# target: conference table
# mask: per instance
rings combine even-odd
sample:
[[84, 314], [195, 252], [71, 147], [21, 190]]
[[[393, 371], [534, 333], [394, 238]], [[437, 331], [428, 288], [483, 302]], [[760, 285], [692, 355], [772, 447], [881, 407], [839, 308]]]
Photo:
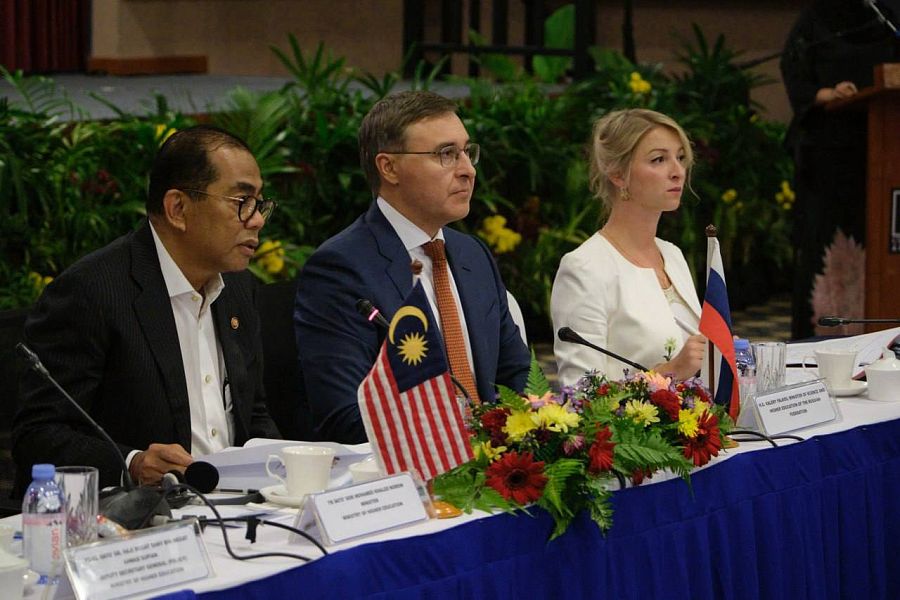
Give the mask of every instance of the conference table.
[[[170, 599], [353, 598], [678, 598], [695, 600], [709, 598], [900, 598], [900, 403], [869, 401], [864, 396], [839, 399], [840, 419], [798, 432], [806, 441], [783, 440], [776, 449], [763, 442], [742, 442], [692, 474], [690, 487], [682, 480], [657, 476], [641, 485], [614, 492], [614, 525], [605, 535], [583, 514], [563, 536], [548, 542], [553, 520], [539, 508], [524, 514], [473, 514], [447, 520], [434, 520], [331, 548], [324, 558], [308, 543], [288, 543], [288, 532], [261, 525], [257, 542], [250, 545], [239, 528], [228, 530], [232, 546], [238, 554], [272, 551], [299, 553], [315, 559], [306, 564], [285, 557], [240, 561], [228, 557], [220, 530], [209, 526], [204, 534], [215, 576], [150, 596]], [[296, 511], [282, 510], [269, 516], [290, 523]]]
[[[164, 598], [440, 598], [451, 597], [474, 598], [900, 598], [900, 403], [875, 402], [857, 396], [839, 400], [840, 419], [799, 432], [804, 442], [783, 441], [777, 449], [764, 442], [743, 442], [692, 475], [690, 487], [680, 479], [650, 482], [613, 493], [614, 525], [605, 536], [582, 514], [567, 533], [551, 542], [552, 519], [539, 509], [530, 514], [469, 515], [456, 520], [435, 520], [348, 546], [339, 546], [330, 555], [301, 566], [278, 559], [242, 562], [226, 558], [220, 534], [209, 529], [205, 535], [217, 572], [216, 577]], [[272, 531], [254, 550], [285, 548], [286, 533]], [[293, 544], [292, 548], [315, 557], [311, 546]]]

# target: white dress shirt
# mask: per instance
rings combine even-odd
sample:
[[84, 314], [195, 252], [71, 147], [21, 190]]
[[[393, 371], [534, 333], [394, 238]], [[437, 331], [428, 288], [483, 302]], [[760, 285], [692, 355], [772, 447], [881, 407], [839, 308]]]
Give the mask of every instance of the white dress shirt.
[[[552, 288], [551, 309], [554, 332], [565, 326], [570, 327], [590, 342], [650, 368], [665, 361], [665, 347], [667, 340], [675, 340], [674, 357], [682, 347], [687, 333], [676, 323], [675, 314], [695, 331], [699, 323], [700, 305], [689, 269], [681, 251], [672, 244], [657, 238], [656, 243], [663, 257], [665, 271], [683, 304], [676, 300], [672, 305], [660, 285], [653, 268], [638, 267], [626, 259], [598, 232], [573, 251], [563, 257]], [[613, 379], [620, 379], [627, 365], [589, 348], [556, 339], [554, 349], [559, 371], [559, 379], [562, 385], [573, 385], [586, 371], [595, 369]]]
[[225, 286], [220, 274], [205, 285], [202, 295], [193, 288], [172, 258], [151, 225], [162, 273], [168, 292], [175, 320], [187, 388], [191, 420], [191, 448], [186, 449], [195, 456], [216, 452], [232, 445], [234, 427], [230, 393], [227, 389], [227, 376], [212, 317], [211, 307]]
[[[432, 261], [423, 248], [423, 244], [432, 241], [431, 237], [379, 196], [377, 200], [378, 207], [400, 238], [410, 257], [410, 261], [416, 260], [423, 265], [419, 275], [414, 275], [411, 267], [410, 272], [413, 286], [417, 280], [421, 281], [437, 325], [441, 327], [433, 278], [433, 266]], [[470, 341], [468, 333], [465, 315], [461, 305], [460, 296], [452, 272], [448, 264], [449, 279], [455, 302], [465, 343], [466, 351], [470, 369], [474, 376], [475, 372]], [[444, 240], [443, 230], [439, 230], [434, 239]]]

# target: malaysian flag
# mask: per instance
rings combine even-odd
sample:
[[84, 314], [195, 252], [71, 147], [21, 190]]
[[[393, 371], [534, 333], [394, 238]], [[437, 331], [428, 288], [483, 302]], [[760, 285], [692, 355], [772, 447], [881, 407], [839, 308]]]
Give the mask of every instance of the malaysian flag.
[[421, 285], [418, 281], [403, 306], [398, 309], [390, 323], [388, 333], [373, 367], [358, 389], [358, 401], [369, 441], [384, 473], [391, 474], [406, 471], [415, 472], [424, 480], [429, 480], [474, 458], [444, 354], [442, 339], [434, 321], [427, 298]]
[[719, 243], [716, 237], [712, 236], [708, 238], [707, 269], [707, 283], [699, 327], [700, 332], [707, 337], [721, 358], [721, 364], [709, 376], [711, 381], [718, 379], [714, 386], [715, 390], [715, 403], [725, 406], [730, 416], [736, 421], [740, 408], [740, 398], [734, 346], [731, 325], [730, 310]]

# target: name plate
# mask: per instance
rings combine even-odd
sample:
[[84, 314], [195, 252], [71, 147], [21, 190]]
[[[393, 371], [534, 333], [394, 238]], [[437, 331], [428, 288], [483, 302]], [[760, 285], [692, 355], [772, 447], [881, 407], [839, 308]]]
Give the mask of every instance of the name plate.
[[765, 433], [771, 436], [835, 420], [838, 414], [837, 408], [829, 393], [823, 380], [819, 379], [776, 389], [759, 395], [754, 398], [754, 405], [758, 413], [760, 423]]
[[125, 537], [107, 540], [68, 549], [65, 553], [66, 566], [72, 586], [79, 600], [101, 600], [121, 598], [178, 585], [210, 576], [213, 572], [199, 526], [196, 521], [188, 521], [130, 533]]
[[417, 485], [409, 472], [395, 475], [342, 488], [309, 495], [302, 512], [297, 518], [295, 527], [313, 534], [326, 545], [334, 544], [427, 520], [428, 514], [425, 503], [428, 499], [427, 493]]

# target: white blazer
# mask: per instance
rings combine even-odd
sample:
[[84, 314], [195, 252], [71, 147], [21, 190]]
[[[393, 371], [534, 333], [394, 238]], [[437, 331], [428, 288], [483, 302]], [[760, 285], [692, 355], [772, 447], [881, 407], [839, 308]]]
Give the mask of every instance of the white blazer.
[[[553, 285], [551, 300], [551, 310], [554, 332], [565, 326], [570, 327], [589, 341], [649, 368], [665, 361], [665, 345], [668, 339], [675, 339], [674, 357], [681, 348], [686, 334], [676, 322], [668, 301], [652, 268], [641, 268], [628, 261], [598, 232], [573, 251], [563, 257]], [[589, 348], [555, 338], [554, 347], [561, 385], [572, 385], [587, 371], [595, 369], [613, 379], [620, 379], [627, 365]], [[656, 237], [656, 243], [663, 257], [667, 275], [695, 318], [688, 324], [695, 328], [699, 322], [701, 308], [689, 269], [680, 248]]]

